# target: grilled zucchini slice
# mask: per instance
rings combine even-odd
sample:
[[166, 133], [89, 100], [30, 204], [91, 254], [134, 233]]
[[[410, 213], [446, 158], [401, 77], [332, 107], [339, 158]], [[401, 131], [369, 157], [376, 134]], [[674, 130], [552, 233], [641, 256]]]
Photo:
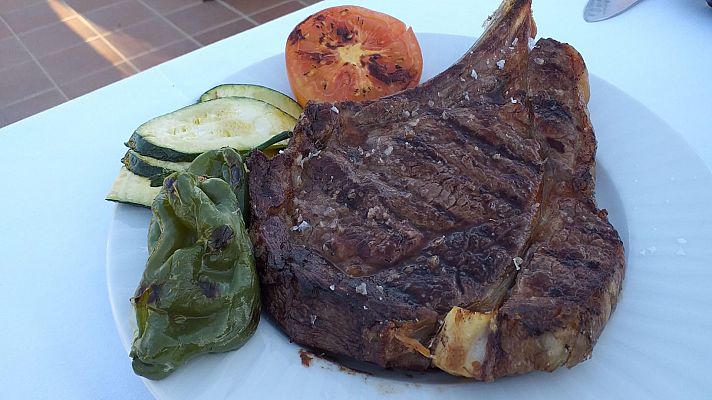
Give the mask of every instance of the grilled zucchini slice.
[[126, 145], [131, 149], [143, 155], [167, 161], [178, 162], [190, 161], [203, 152], [224, 147], [230, 147], [240, 150], [249, 150], [281, 132], [294, 130], [296, 119], [273, 105], [255, 99], [243, 97], [225, 97], [188, 106], [171, 113], [155, 118], [141, 125], [132, 135]]
[[187, 169], [191, 162], [174, 162], [166, 161], [142, 155], [132, 150], [128, 150], [121, 161], [127, 169], [136, 175], [149, 178], [155, 175], [162, 174], [168, 171], [183, 171]]
[[126, 167], [122, 167], [105, 200], [129, 204], [133, 204], [151, 207], [153, 201], [160, 191], [161, 186], [153, 187], [150, 184], [150, 178], [139, 176], [129, 171]]
[[288, 96], [280, 92], [263, 86], [250, 84], [224, 84], [215, 87], [207, 91], [200, 97], [199, 101], [203, 102], [226, 97], [245, 97], [252, 98], [266, 102], [284, 111], [293, 117], [298, 119], [302, 112], [302, 107], [294, 100]]

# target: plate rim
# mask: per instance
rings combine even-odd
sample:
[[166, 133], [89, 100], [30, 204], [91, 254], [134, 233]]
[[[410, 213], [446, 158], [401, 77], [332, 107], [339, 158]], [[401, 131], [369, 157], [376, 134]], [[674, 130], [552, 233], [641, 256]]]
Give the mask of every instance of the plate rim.
[[[599, 81], [618, 91], [621, 95], [626, 96], [628, 101], [632, 101], [642, 110], [652, 116], [654, 116], [663, 127], [661, 129], [673, 134], [678, 143], [687, 154], [685, 156], [694, 158], [696, 163], [703, 167], [700, 171], [704, 178], [712, 178], [712, 172], [707, 168], [702, 160], [676, 130], [666, 123], [656, 114], [642, 103], [629, 95], [619, 88], [606, 80], [589, 71], [589, 77], [590, 81]], [[112, 247], [111, 234], [115, 230], [116, 216], [120, 207], [129, 207], [121, 204], [116, 204], [113, 209], [113, 213], [106, 243], [106, 273], [108, 293], [115, 325], [119, 334], [124, 349], [128, 352], [127, 348], [130, 348], [130, 342], [121, 332], [120, 324], [118, 319], [119, 315], [114, 301], [115, 295], [111, 282], [110, 266], [112, 262], [110, 258], [114, 251]], [[626, 248], [626, 255], [627, 259], [626, 272], [629, 268], [632, 261], [630, 257], [638, 258], [634, 251], [638, 249], [631, 249], [631, 240]], [[145, 381], [147, 387], [154, 397], [160, 398], [161, 394], [154, 382], [141, 378]], [[466, 36], [435, 33], [420, 33], [420, 35], [428, 35], [452, 37], [453, 36], [463, 38]], [[263, 60], [255, 61], [252, 65], [259, 63], [270, 58], [269, 57]], [[632, 228], [628, 225], [629, 235], [632, 235]], [[621, 202], [625, 203], [627, 199], [620, 196]], [[611, 175], [614, 185], [615, 183], [615, 175]], [[600, 148], [597, 152], [597, 161], [599, 158]], [[471, 41], [474, 40], [471, 36], [467, 38]], [[594, 122], [594, 130], [596, 130], [596, 126]], [[614, 318], [617, 314], [618, 313], [614, 313]]]

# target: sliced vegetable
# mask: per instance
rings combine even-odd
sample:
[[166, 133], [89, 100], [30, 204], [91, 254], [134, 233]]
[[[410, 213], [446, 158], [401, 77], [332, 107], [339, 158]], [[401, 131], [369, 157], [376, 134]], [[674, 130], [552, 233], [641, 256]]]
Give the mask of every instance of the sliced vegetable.
[[152, 187], [149, 178], [136, 175], [130, 171], [126, 167], [122, 167], [109, 192], [106, 197], [106, 200], [123, 203], [140, 205], [150, 207], [154, 199], [160, 190], [160, 187]]
[[293, 117], [298, 119], [302, 111], [302, 107], [290, 97], [278, 91], [263, 86], [250, 84], [224, 84], [215, 87], [202, 94], [199, 100], [201, 102], [227, 97], [247, 97], [263, 101], [272, 105], [284, 111]]
[[128, 150], [122, 159], [122, 162], [127, 169], [137, 175], [145, 177], [151, 177], [158, 174], [162, 174], [166, 172], [182, 171], [188, 168], [190, 164], [189, 162], [173, 162], [160, 160], [155, 158], [142, 155], [132, 150]]
[[163, 160], [176, 162], [190, 161], [203, 152], [224, 147], [230, 147], [240, 150], [249, 150], [280, 132], [293, 129], [296, 119], [278, 108], [259, 100], [242, 97], [226, 97], [192, 105], [153, 119], [140, 126], [129, 139], [127, 146], [138, 153]]
[[[138, 329], [131, 348], [132, 365], [135, 373], [150, 379], [162, 379], [189, 360], [200, 354], [233, 350], [242, 346], [254, 333], [259, 322], [260, 294], [252, 249], [234, 188], [239, 192], [247, 184], [243, 176], [236, 188], [219, 178], [207, 178], [188, 172], [175, 172], [165, 179], [163, 186], [152, 207], [153, 215], [149, 227], [148, 242], [149, 256], [143, 276], [135, 295], [131, 300], [134, 305]], [[212, 171], [235, 171], [229, 166], [217, 167], [217, 158], [205, 157], [203, 166]], [[229, 151], [221, 154], [225, 158], [238, 157], [234, 160], [243, 163], [238, 153]]]
[[332, 102], [346, 100], [362, 101], [376, 99], [417, 85], [420, 79], [423, 64], [421, 51], [415, 35], [404, 23], [394, 17], [357, 6], [338, 6], [319, 11], [296, 26], [287, 39], [285, 52], [287, 72], [290, 84], [298, 102], [303, 105], [309, 100]]

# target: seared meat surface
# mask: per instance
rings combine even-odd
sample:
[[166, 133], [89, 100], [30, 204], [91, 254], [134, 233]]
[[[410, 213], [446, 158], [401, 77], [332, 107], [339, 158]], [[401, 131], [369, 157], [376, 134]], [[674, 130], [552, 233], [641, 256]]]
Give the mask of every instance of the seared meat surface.
[[574, 365], [589, 355], [617, 300], [624, 269], [623, 246], [616, 232], [595, 204], [593, 175], [596, 140], [587, 114], [588, 84], [584, 62], [573, 48], [550, 39], [540, 40], [532, 50], [528, 44], [535, 33], [529, 0], [505, 0], [484, 35], [462, 59], [435, 78], [415, 88], [369, 103], [308, 104], [286, 151], [270, 160], [258, 152], [249, 159], [253, 237], [267, 310], [291, 339], [298, 343], [388, 367], [423, 369], [435, 366], [454, 374], [488, 380], [507, 375]]

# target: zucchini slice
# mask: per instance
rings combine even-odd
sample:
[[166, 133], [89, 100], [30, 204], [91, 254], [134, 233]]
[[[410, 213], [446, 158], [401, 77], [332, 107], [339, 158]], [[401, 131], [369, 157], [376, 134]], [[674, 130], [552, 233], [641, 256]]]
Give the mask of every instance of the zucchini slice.
[[166, 161], [142, 155], [132, 150], [128, 150], [121, 161], [127, 169], [136, 175], [149, 178], [155, 175], [162, 174], [167, 171], [173, 172], [186, 170], [190, 164], [190, 162], [174, 162]]
[[188, 106], [171, 113], [152, 119], [138, 127], [126, 144], [131, 149], [143, 155], [167, 161], [179, 162], [190, 161], [203, 152], [228, 146], [240, 150], [249, 150], [281, 132], [294, 130], [296, 119], [278, 108], [263, 101], [244, 97], [225, 97]]
[[150, 186], [150, 178], [139, 176], [129, 171], [126, 167], [122, 167], [105, 200], [129, 204], [133, 204], [151, 207], [153, 201], [160, 191], [161, 186], [153, 187]]
[[213, 88], [201, 95], [199, 101], [203, 102], [225, 97], [245, 97], [252, 98], [266, 102], [284, 111], [293, 117], [298, 119], [302, 112], [302, 107], [294, 100], [290, 97], [278, 91], [263, 86], [250, 84], [223, 84]]

